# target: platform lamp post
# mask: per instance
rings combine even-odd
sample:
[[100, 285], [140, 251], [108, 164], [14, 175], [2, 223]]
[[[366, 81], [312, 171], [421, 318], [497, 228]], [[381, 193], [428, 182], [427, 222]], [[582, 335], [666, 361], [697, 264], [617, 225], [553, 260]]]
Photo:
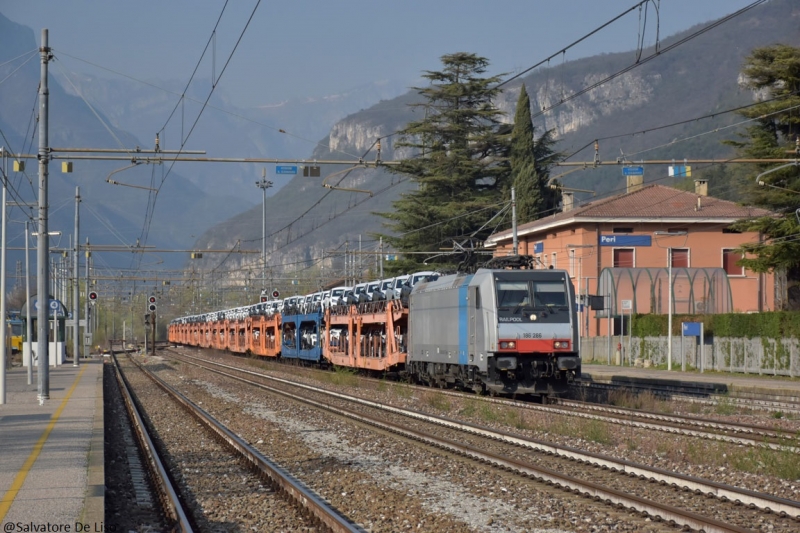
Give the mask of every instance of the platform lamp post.
[[[578, 256], [578, 267], [579, 269], [577, 278], [578, 282], [577, 284], [578, 288], [577, 292], [578, 296], [578, 305], [579, 305], [582, 289], [582, 259], [583, 255], [582, 254]], [[571, 251], [574, 259], [577, 249], [594, 249], [595, 245], [593, 244], [568, 244], [567, 248]], [[579, 343], [578, 348], [580, 349], [582, 341], [581, 338], [581, 331], [584, 320], [579, 320], [579, 336], [578, 334]], [[585, 312], [588, 318], [588, 312], [584, 307], [579, 307], [581, 310], [581, 317]], [[588, 326], [583, 333], [588, 337]], [[584, 299], [584, 306], [587, 304], [588, 298]], [[587, 281], [586, 292], [588, 295], [588, 283]]]
[[[668, 355], [667, 359], [668, 371], [672, 369], [672, 327], [673, 305], [672, 269], [672, 247], [667, 247], [668, 255], [668, 328], [667, 341], [668, 339]], [[656, 244], [660, 248], [664, 248], [658, 244], [658, 236], [664, 237], [687, 236], [689, 232], [683, 231], [671, 232], [659, 231], [654, 232]]]

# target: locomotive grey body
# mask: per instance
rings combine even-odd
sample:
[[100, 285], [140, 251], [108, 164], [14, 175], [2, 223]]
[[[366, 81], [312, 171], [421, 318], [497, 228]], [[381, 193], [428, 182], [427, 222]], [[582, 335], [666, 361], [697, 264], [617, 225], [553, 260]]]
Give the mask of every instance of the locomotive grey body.
[[474, 274], [456, 274], [417, 285], [410, 295], [409, 312], [407, 370], [420, 381], [441, 386], [458, 386], [479, 391], [507, 394], [526, 393], [541, 395], [564, 393], [572, 381], [580, 377], [580, 359], [578, 351], [578, 325], [574, 289], [568, 274], [562, 270], [496, 270], [480, 269]]

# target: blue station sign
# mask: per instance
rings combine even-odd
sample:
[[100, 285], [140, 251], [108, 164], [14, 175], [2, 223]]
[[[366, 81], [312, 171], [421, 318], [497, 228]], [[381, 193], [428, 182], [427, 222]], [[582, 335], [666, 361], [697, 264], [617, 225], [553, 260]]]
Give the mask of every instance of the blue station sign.
[[295, 165], [276, 165], [276, 174], [288, 174], [292, 175], [297, 174], [299, 168]]
[[543, 241], [539, 241], [534, 243], [534, 248], [533, 253], [535, 254], [539, 254], [543, 253]]
[[644, 172], [643, 166], [633, 166], [631, 167], [623, 167], [623, 176], [643, 176]]
[[600, 246], [629, 246], [650, 247], [651, 245], [652, 239], [650, 235], [613, 235], [600, 235]]
[[690, 336], [699, 337], [701, 334], [701, 327], [702, 323], [698, 322], [682, 322], [682, 332], [683, 336]]

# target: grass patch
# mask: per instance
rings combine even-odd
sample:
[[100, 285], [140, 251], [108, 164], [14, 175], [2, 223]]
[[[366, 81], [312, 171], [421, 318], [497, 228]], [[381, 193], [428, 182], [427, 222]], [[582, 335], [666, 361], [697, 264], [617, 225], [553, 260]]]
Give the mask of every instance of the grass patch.
[[730, 465], [741, 471], [770, 475], [787, 480], [795, 480], [800, 479], [800, 463], [797, 459], [797, 454], [789, 449], [773, 450], [762, 447], [743, 450], [735, 450], [730, 457]]
[[335, 385], [341, 386], [358, 387], [359, 385], [359, 380], [357, 375], [357, 371], [358, 370], [339, 366], [334, 367], [332, 372], [324, 372], [320, 373], [320, 381], [326, 382]]
[[516, 408], [507, 408], [505, 416], [505, 420], [508, 425], [517, 429], [523, 430], [530, 429], [530, 427], [526, 421], [523, 413], [520, 409]]
[[432, 392], [424, 394], [424, 402], [429, 406], [435, 409], [440, 411], [449, 412], [451, 408], [450, 400], [443, 394], [439, 392]]
[[404, 384], [400, 383], [393, 383], [392, 386], [394, 396], [395, 395], [407, 399], [411, 397], [414, 391], [408, 386]]
[[644, 391], [639, 394], [627, 389], [619, 389], [611, 392], [609, 399], [609, 404], [621, 407], [639, 410], [655, 411], [660, 412], [672, 412], [672, 407], [670, 403], [659, 399], [656, 395], [649, 391]]
[[459, 414], [466, 417], [472, 417], [477, 415], [479, 402], [473, 399], [467, 399], [464, 403], [464, 407], [460, 410]]
[[728, 396], [723, 395], [716, 398], [715, 409], [715, 413], [722, 415], [732, 415], [736, 413], [736, 406], [734, 401]]
[[582, 431], [584, 439], [594, 442], [605, 445], [609, 444], [613, 441], [608, 423], [598, 420], [586, 420]]
[[477, 415], [482, 420], [486, 422], [500, 422], [502, 419], [502, 415], [498, 411], [493, 408], [493, 404], [486, 402], [480, 402]]

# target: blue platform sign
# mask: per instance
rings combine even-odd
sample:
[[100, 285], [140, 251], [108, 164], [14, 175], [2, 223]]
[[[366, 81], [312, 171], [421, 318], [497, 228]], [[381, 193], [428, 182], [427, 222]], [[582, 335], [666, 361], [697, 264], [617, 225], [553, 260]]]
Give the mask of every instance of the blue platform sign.
[[297, 174], [299, 168], [295, 165], [277, 165], [276, 168], [276, 174], [293, 174], [291, 175]]
[[600, 246], [631, 246], [650, 247], [652, 240], [650, 235], [600, 235]]
[[701, 334], [701, 327], [702, 323], [698, 322], [682, 322], [682, 332], [683, 336], [692, 337], [699, 337]]
[[543, 253], [543, 241], [539, 241], [534, 243], [534, 247], [533, 252], [535, 254], [539, 254]]
[[623, 176], [643, 176], [644, 170], [643, 166], [637, 166], [635, 167], [623, 167]]

